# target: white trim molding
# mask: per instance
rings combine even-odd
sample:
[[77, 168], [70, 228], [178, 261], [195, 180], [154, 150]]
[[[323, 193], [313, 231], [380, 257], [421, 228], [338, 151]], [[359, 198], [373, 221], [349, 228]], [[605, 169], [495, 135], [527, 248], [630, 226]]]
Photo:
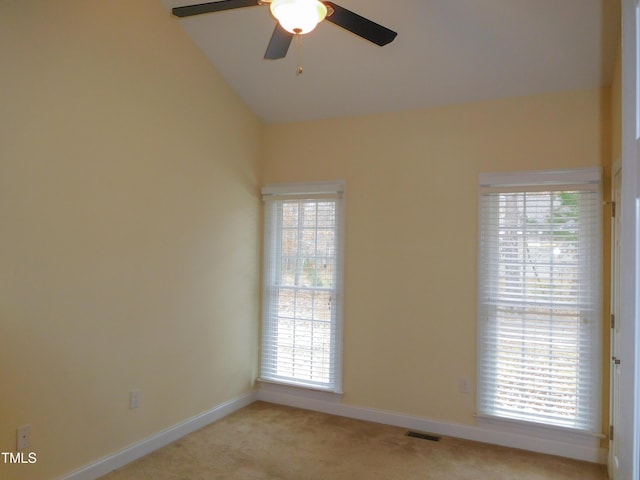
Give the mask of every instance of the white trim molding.
[[[338, 392], [342, 390], [342, 347], [344, 227], [346, 181], [273, 184], [262, 187], [264, 206], [263, 224], [262, 325], [261, 331], [260, 380]], [[283, 350], [302, 345], [309, 355], [283, 355]], [[308, 312], [302, 303], [308, 297], [324, 299]], [[315, 239], [309, 251], [306, 239], [310, 235]], [[314, 328], [322, 328], [322, 337], [315, 334]], [[282, 328], [288, 329], [284, 339]], [[283, 324], [283, 315], [288, 318]]]
[[615, 426], [619, 463], [618, 477], [623, 480], [640, 478], [640, 212], [638, 201], [640, 194], [640, 147], [639, 143], [640, 131], [640, 98], [638, 94], [640, 82], [638, 57], [640, 53], [639, 45], [640, 15], [638, 0], [622, 0], [622, 93], [622, 194], [620, 210], [621, 224], [620, 308], [621, 338], [617, 357], [621, 361], [620, 380], [620, 418], [624, 420]]
[[222, 404], [131, 445], [113, 454], [104, 457], [59, 478], [58, 480], [94, 480], [110, 472], [138, 459], [226, 416], [258, 400], [351, 418], [464, 439], [522, 449], [542, 453], [555, 455], [602, 464], [606, 463], [607, 451], [594, 444], [574, 443], [567, 438], [561, 436], [554, 440], [533, 435], [497, 430], [488, 426], [472, 426], [439, 421], [400, 413], [349, 405], [342, 403], [342, 395], [324, 392], [272, 384], [262, 383], [258, 389]]
[[252, 391], [235, 399], [231, 400], [173, 426], [133, 444], [115, 453], [100, 459], [59, 478], [59, 480], [93, 480], [142, 457], [179, 439], [216, 421], [254, 402], [257, 398], [257, 391]]
[[553, 439], [529, 432], [508, 431], [485, 424], [473, 426], [440, 421], [394, 412], [362, 407], [341, 403], [341, 397], [325, 393], [293, 388], [277, 388], [261, 384], [257, 396], [258, 400], [362, 420], [475, 441], [559, 456], [596, 463], [607, 464], [607, 450], [600, 447], [600, 438], [596, 437], [588, 444], [581, 440], [577, 442], [565, 434]]

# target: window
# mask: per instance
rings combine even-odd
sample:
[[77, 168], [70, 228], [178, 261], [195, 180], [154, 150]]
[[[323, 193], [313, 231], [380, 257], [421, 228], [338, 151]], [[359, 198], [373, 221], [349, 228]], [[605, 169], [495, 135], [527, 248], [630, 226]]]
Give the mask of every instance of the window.
[[601, 217], [600, 169], [589, 169], [485, 175], [481, 176], [480, 205], [478, 362], [478, 415], [531, 422], [595, 433], [600, 431], [601, 307]]
[[261, 355], [261, 380], [337, 392], [341, 393], [341, 355], [342, 333], [341, 322], [342, 288], [342, 260], [344, 183], [339, 183], [280, 185], [265, 187], [262, 192], [265, 205], [262, 348]]

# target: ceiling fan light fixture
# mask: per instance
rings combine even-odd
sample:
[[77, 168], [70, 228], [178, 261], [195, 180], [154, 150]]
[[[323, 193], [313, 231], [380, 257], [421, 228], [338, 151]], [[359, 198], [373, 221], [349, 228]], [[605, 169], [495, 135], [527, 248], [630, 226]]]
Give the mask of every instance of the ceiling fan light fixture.
[[311, 32], [316, 26], [320, 22], [327, 16], [327, 8], [320, 0], [272, 0], [270, 7], [271, 13], [278, 21], [283, 29], [293, 34], [305, 34]]

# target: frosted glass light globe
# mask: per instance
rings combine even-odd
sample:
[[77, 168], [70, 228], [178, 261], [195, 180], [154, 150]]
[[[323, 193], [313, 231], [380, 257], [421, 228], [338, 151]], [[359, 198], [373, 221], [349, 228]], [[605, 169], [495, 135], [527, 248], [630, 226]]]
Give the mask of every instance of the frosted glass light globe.
[[270, 7], [271, 13], [285, 30], [293, 34], [305, 34], [311, 32], [316, 26], [321, 21], [327, 16], [327, 8], [323, 3], [317, 0], [272, 0]]

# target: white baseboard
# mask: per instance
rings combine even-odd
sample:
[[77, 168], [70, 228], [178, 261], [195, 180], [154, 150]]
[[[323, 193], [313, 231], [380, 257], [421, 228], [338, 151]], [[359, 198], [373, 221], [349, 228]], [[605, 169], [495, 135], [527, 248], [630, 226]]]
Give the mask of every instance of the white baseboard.
[[127, 447], [111, 455], [102, 458], [62, 477], [58, 480], [93, 480], [144, 456], [179, 439], [252, 403], [257, 400], [257, 393], [253, 391], [242, 396], [217, 406], [210, 410], [193, 417]]
[[590, 446], [582, 445], [507, 432], [501, 432], [489, 428], [444, 422], [392, 412], [343, 404], [341, 400], [341, 396], [292, 388], [263, 384], [259, 389], [222, 404], [129, 446], [115, 453], [100, 459], [59, 478], [59, 480], [94, 480], [177, 440], [258, 400], [389, 425], [447, 436], [494, 444], [603, 464], [607, 463], [607, 450], [596, 445]]
[[392, 412], [343, 404], [333, 399], [327, 399], [326, 394], [315, 396], [307, 391], [297, 393], [294, 389], [262, 384], [258, 390], [257, 399], [267, 402], [291, 406], [320, 412], [426, 432], [515, 448], [603, 464], [607, 464], [607, 450], [599, 447], [599, 439], [594, 438], [591, 445], [568, 442], [510, 432], [499, 431], [488, 427], [467, 425], [444, 422]]

